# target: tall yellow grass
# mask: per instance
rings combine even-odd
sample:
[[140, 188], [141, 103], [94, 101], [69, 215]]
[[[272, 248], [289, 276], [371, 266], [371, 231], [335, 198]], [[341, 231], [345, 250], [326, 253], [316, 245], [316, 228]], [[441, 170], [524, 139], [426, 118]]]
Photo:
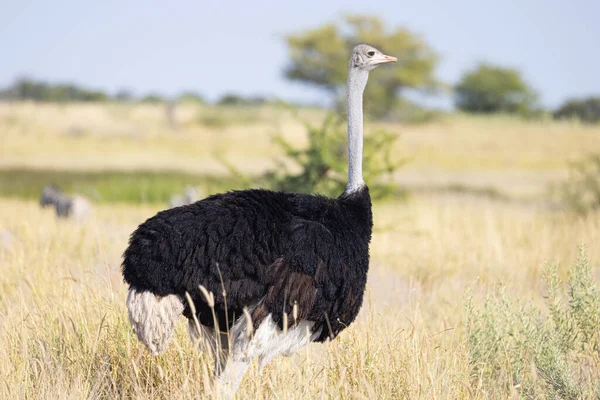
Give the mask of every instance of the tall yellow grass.
[[[507, 293], [533, 303], [542, 303], [544, 292], [539, 279], [545, 261], [562, 261], [561, 275], [576, 257], [578, 244], [585, 242], [591, 261], [600, 261], [600, 213], [581, 218], [531, 203], [496, 201], [469, 195], [431, 192], [414, 195], [407, 203], [375, 203], [375, 232], [371, 246], [372, 261], [365, 303], [357, 321], [330, 344], [310, 346], [291, 358], [277, 359], [260, 375], [254, 365], [241, 385], [238, 398], [449, 399], [512, 398], [519, 392], [507, 385], [490, 390], [477, 379], [469, 362], [463, 297], [468, 286], [477, 303], [491, 290], [505, 284]], [[154, 358], [137, 342], [128, 324], [125, 306], [126, 289], [120, 274], [121, 255], [135, 226], [156, 212], [156, 208], [115, 205], [96, 206], [92, 218], [82, 224], [57, 220], [51, 210], [41, 210], [35, 202], [0, 199], [0, 398], [65, 399], [163, 398], [181, 399], [206, 397], [212, 362], [207, 355], [193, 350], [182, 320], [168, 353]], [[169, 129], [161, 106], [85, 105], [41, 105], [21, 103], [0, 105], [0, 167], [23, 166], [38, 168], [98, 169], [109, 168], [172, 168], [198, 172], [226, 172], [212, 156], [219, 152], [244, 171], [259, 172], [270, 166], [278, 151], [268, 135], [279, 128], [295, 144], [304, 144], [304, 130], [288, 110], [260, 109], [255, 120], [238, 123], [237, 109], [205, 109], [186, 105], [178, 109], [179, 131]], [[600, 129], [572, 123], [526, 123], [507, 118], [473, 118], [454, 116], [423, 126], [382, 125], [402, 136], [396, 153], [410, 162], [397, 173], [399, 182], [416, 186], [460, 184], [495, 188], [518, 195], [542, 196], [547, 185], [564, 176], [569, 161], [600, 150]], [[202, 123], [202, 114], [216, 113], [228, 123], [212, 128]], [[301, 116], [317, 123], [324, 114], [308, 110]]]
[[[358, 320], [335, 341], [326, 345], [313, 344], [292, 358], [277, 359], [260, 375], [255, 365], [244, 380], [238, 398], [421, 398], [426, 399], [489, 398], [490, 394], [481, 388], [472, 376], [466, 350], [463, 304], [465, 289], [469, 286], [477, 299], [504, 282], [510, 294], [536, 303], [541, 301], [540, 268], [547, 259], [569, 262], [576, 257], [578, 243], [588, 242], [590, 259], [599, 260], [600, 219], [598, 214], [578, 220], [563, 214], [473, 198], [449, 196], [417, 196], [404, 205], [385, 203], [375, 205], [376, 226], [366, 300]], [[182, 320], [175, 339], [166, 354], [152, 358], [138, 342], [128, 326], [125, 305], [126, 288], [121, 279], [119, 264], [129, 233], [156, 209], [120, 206], [97, 207], [92, 219], [83, 224], [56, 220], [51, 210], [40, 210], [34, 202], [0, 200], [0, 229], [12, 233], [14, 240], [0, 248], [0, 376], [0, 398], [202, 398], [209, 382], [211, 359], [193, 350]], [[509, 389], [498, 388], [505, 398], [512, 395]]]

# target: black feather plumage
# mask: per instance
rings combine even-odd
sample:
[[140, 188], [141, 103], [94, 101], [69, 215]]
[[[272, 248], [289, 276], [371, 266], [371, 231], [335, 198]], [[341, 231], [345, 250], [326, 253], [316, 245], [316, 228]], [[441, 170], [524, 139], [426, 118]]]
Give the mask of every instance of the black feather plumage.
[[[141, 224], [131, 236], [129, 246], [124, 253], [123, 270], [124, 279], [133, 289], [150, 291], [159, 297], [174, 294], [184, 297], [186, 292], [192, 297], [200, 324], [214, 326], [213, 316], [198, 286], [203, 286], [214, 295], [219, 326], [223, 328], [242, 315], [243, 307], [259, 303], [252, 314], [255, 327], [269, 314], [282, 326], [284, 312], [288, 314], [288, 323], [293, 324], [293, 305], [297, 304], [297, 317], [315, 322], [314, 330], [323, 329], [318, 341], [335, 337], [354, 320], [362, 304], [369, 263], [369, 247], [373, 223], [369, 191], [366, 186], [360, 190], [331, 199], [320, 196], [257, 190], [236, 191], [212, 196], [193, 204], [162, 211]], [[192, 319], [191, 310], [187, 307], [183, 315]]]

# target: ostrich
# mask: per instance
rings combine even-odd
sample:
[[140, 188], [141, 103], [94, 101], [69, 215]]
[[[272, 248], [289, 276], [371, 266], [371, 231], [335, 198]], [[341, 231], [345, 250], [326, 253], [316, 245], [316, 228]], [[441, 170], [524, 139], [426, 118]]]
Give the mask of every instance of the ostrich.
[[218, 389], [226, 396], [234, 395], [252, 358], [258, 358], [261, 368], [278, 355], [291, 355], [305, 344], [333, 339], [354, 320], [361, 308], [369, 264], [369, 247], [372, 231], [371, 198], [362, 176], [363, 120], [362, 97], [370, 71], [382, 63], [395, 62], [396, 58], [388, 56], [365, 43], [354, 48], [349, 64], [348, 81], [348, 182], [345, 191], [337, 198], [255, 189], [213, 195], [193, 204], [160, 212], [143, 223], [133, 233], [123, 257], [122, 271], [129, 290], [127, 301], [129, 320], [138, 338], [155, 355], [165, 350], [172, 335], [176, 320], [182, 315], [187, 316], [190, 338], [197, 343], [202, 340], [215, 350], [215, 371]]
[[40, 198], [40, 206], [43, 208], [50, 205], [54, 206], [56, 213], [59, 218], [72, 218], [76, 220], [82, 220], [89, 214], [91, 207], [90, 201], [81, 196], [76, 195], [72, 197], [67, 196], [60, 188], [54, 185], [46, 185], [43, 189]]

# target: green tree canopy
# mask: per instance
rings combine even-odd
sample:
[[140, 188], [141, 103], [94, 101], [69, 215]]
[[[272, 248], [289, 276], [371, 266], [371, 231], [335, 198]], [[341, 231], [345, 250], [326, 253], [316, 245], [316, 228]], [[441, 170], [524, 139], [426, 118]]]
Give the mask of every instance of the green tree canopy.
[[352, 49], [357, 43], [368, 43], [399, 59], [397, 65], [381, 69], [369, 77], [373, 82], [367, 86], [365, 94], [365, 108], [367, 113], [377, 117], [384, 117], [397, 103], [398, 97], [404, 88], [411, 88], [430, 91], [439, 86], [433, 74], [437, 63], [437, 56], [429, 46], [420, 38], [404, 28], [387, 29], [380, 19], [370, 16], [346, 16], [342, 21], [326, 24], [311, 30], [287, 36], [286, 40], [289, 47], [290, 61], [285, 72], [287, 78], [312, 85], [324, 90], [338, 101], [343, 94], [345, 89], [349, 56]]
[[510, 113], [527, 114], [533, 109], [538, 95], [524, 80], [516, 69], [494, 66], [483, 63], [474, 69], [465, 73], [455, 88], [455, 101], [457, 108], [467, 112], [480, 113]]

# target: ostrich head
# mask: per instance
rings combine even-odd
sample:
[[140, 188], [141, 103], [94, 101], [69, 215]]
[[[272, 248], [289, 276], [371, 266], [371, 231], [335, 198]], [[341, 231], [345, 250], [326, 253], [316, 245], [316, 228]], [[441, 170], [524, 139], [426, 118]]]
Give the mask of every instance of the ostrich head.
[[350, 68], [355, 68], [370, 71], [374, 69], [380, 64], [392, 62], [396, 62], [397, 58], [383, 54], [381, 51], [367, 44], [360, 44], [354, 47], [352, 56], [350, 60]]

